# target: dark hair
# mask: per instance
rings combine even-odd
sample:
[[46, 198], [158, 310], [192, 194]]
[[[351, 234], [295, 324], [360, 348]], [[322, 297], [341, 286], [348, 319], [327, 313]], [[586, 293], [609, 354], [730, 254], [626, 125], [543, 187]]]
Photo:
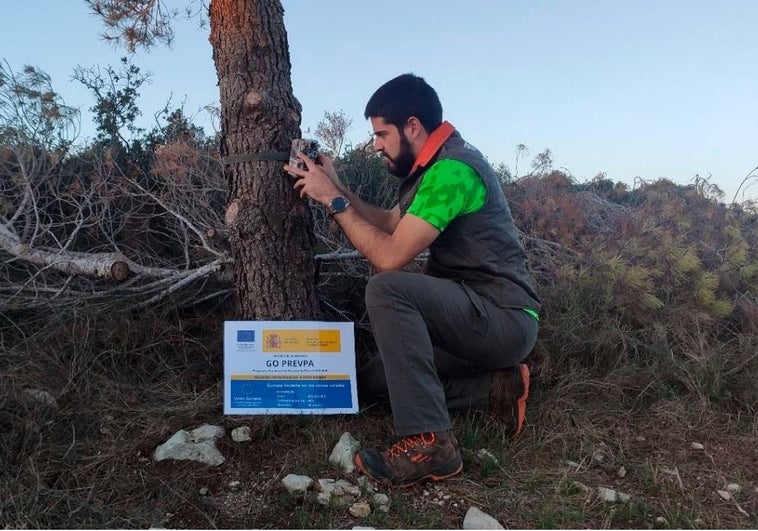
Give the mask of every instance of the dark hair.
[[407, 121], [412, 116], [416, 116], [429, 134], [442, 123], [442, 107], [438, 95], [434, 90], [423, 78], [407, 72], [387, 82], [377, 89], [366, 105], [364, 116], [367, 119], [371, 117], [383, 117], [386, 123], [394, 125], [402, 131]]

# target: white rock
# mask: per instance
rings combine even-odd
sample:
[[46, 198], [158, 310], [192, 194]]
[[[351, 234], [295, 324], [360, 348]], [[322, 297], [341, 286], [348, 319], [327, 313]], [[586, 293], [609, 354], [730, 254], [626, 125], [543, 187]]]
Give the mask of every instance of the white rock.
[[504, 529], [504, 527], [494, 518], [475, 507], [470, 507], [464, 518], [463, 525], [464, 530]]
[[624, 466], [621, 466], [617, 471], [617, 475], [618, 477], [623, 479], [626, 476], [627, 472]]
[[346, 495], [359, 497], [361, 494], [360, 488], [343, 479], [336, 480], [330, 479], [318, 479], [319, 490], [323, 492], [328, 492], [333, 496], [341, 496]]
[[287, 490], [291, 493], [304, 493], [313, 485], [314, 481], [312, 478], [303, 475], [289, 474], [282, 481], [282, 483]]
[[721, 490], [717, 490], [717, 492], [721, 498], [725, 500], [726, 501], [728, 501], [732, 499], [732, 495], [729, 491]]
[[370, 515], [371, 509], [369, 503], [365, 502], [354, 503], [354, 504], [350, 506], [349, 511], [353, 516], [360, 518], [364, 518]]
[[370, 497], [370, 502], [371, 506], [380, 511], [385, 512], [389, 512], [389, 506], [390, 500], [388, 495], [380, 493], [375, 493]]
[[246, 442], [252, 440], [250, 427], [246, 426], [241, 426], [232, 430], [231, 434], [232, 438], [235, 442]]
[[735, 483], [731, 483], [727, 485], [727, 490], [731, 493], [733, 494], [740, 493], [742, 489], [740, 485]]
[[331, 493], [327, 492], [319, 492], [316, 497], [317, 502], [322, 505], [327, 506], [330, 504], [331, 500]]
[[353, 472], [355, 468], [353, 460], [361, 445], [349, 432], [344, 432], [333, 449], [329, 458], [329, 462], [337, 466], [343, 471], [349, 473]]
[[655, 518], [656, 523], [664, 525], [668, 525], [667, 519], [661, 516], [659, 516]]
[[225, 431], [223, 427], [205, 424], [189, 432], [191, 440], [197, 442], [221, 438], [225, 435]]
[[567, 460], [566, 459], [565, 464], [574, 468], [579, 469], [581, 465], [579, 463], [569, 460]]
[[599, 497], [603, 500], [607, 502], [620, 502], [625, 503], [630, 501], [631, 497], [627, 494], [613, 490], [613, 489], [602, 487], [598, 487], [598, 491]]
[[199, 428], [190, 432], [180, 430], [174, 434], [171, 438], [161, 445], [157, 447], [154, 453], [154, 461], [161, 461], [166, 459], [185, 460], [191, 460], [201, 462], [213, 466], [217, 466], [224, 463], [225, 459], [216, 447], [214, 440], [216, 437], [205, 438], [200, 435], [210, 433], [210, 430], [198, 432]]
[[199, 489], [199, 494], [202, 496], [207, 496], [209, 492], [209, 490], [207, 487], [203, 487]]
[[607, 450], [603, 448], [599, 448], [593, 452], [592, 460], [595, 464], [600, 465], [604, 463], [609, 457]]
[[486, 463], [491, 463], [496, 465], [500, 463], [497, 458], [490, 452], [486, 449], [481, 449], [477, 452], [477, 456], [481, 462]]
[[696, 442], [692, 442], [691, 445], [691, 449], [698, 450], [704, 450], [704, 445], [700, 443]]
[[228, 484], [229, 487], [234, 488], [238, 487], [241, 483], [241, 482], [237, 480], [232, 480], [234, 481], [230, 481]]
[[636, 439], [637, 442], [645, 442], [646, 440], [647, 439], [643, 436], [637, 436]]

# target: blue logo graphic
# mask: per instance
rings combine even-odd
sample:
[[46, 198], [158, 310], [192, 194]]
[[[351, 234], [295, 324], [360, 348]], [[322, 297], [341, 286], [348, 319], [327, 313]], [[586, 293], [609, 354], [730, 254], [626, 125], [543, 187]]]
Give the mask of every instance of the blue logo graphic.
[[242, 342], [251, 343], [255, 341], [255, 330], [237, 330], [237, 342], [240, 343]]

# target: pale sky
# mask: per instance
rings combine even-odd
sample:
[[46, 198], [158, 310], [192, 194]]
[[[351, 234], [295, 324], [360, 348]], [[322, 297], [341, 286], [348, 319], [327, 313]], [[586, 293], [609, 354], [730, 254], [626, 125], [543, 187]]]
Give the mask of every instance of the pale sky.
[[[707, 176], [724, 191], [729, 202], [743, 179], [758, 163], [758, 46], [755, 38], [758, 1], [644, 0], [631, 1], [547, 0], [386, 0], [382, 3], [351, 0], [283, 0], [290, 50], [294, 93], [303, 105], [303, 129], [313, 129], [325, 111], [342, 110], [352, 118], [351, 141], [365, 141], [370, 127], [362, 115], [366, 101], [379, 85], [403, 72], [420, 74], [439, 92], [446, 117], [494, 163], [502, 161], [514, 170], [517, 144], [527, 145], [530, 156], [518, 164], [523, 175], [532, 156], [549, 147], [556, 165], [583, 183], [602, 171], [612, 180], [633, 184], [636, 177], [648, 180], [664, 177], [685, 185], [696, 175]], [[70, 79], [75, 66], [116, 65], [125, 52], [101, 41], [102, 23], [89, 12], [83, 0], [3, 0], [0, 22], [0, 56], [17, 72], [27, 63], [46, 71], [67, 104], [83, 109], [82, 138], [95, 134], [87, 110], [93, 102], [84, 87]], [[207, 29], [196, 29], [196, 23], [177, 21], [173, 48], [140, 52], [132, 59], [143, 71], [152, 71], [152, 84], [141, 89], [142, 126], [152, 126], [152, 116], [171, 95], [190, 115], [219, 100]], [[758, 198], [758, 183], [742, 198]], [[167, 0], [166, 5], [180, 8], [188, 2]], [[197, 119], [203, 126], [211, 123], [200, 114]]]

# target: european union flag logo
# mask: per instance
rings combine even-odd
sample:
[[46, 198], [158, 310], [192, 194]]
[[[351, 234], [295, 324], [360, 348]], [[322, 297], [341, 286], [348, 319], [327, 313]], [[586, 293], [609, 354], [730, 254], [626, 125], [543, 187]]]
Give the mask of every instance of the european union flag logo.
[[237, 343], [243, 342], [247, 342], [251, 343], [255, 341], [255, 330], [237, 330]]

